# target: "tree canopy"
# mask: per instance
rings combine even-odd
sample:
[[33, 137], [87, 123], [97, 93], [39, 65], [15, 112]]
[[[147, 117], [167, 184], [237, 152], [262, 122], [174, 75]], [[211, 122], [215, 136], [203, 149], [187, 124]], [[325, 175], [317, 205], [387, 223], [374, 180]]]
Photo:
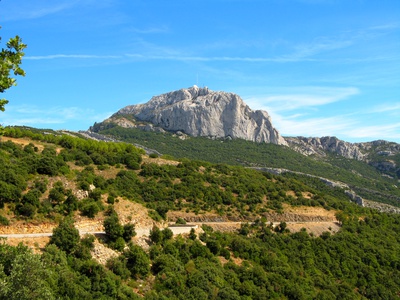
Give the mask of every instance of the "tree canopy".
[[[18, 36], [13, 37], [15, 38], [10, 38], [6, 45], [6, 48], [2, 48], [0, 54], [0, 93], [4, 93], [9, 88], [16, 85], [16, 79], [10, 74], [12, 73], [16, 76], [18, 75], [25, 76], [25, 72], [20, 66], [24, 54], [23, 50], [26, 48], [26, 44], [22, 43], [22, 39]], [[0, 99], [0, 110], [3, 111], [5, 110], [4, 106], [9, 102], [5, 99]], [[0, 39], [1, 42], [1, 36]]]

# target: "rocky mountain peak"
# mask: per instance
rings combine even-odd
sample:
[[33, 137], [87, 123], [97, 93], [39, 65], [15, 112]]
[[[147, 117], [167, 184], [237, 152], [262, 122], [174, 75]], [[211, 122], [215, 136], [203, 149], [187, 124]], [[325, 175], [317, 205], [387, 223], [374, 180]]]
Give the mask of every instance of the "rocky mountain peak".
[[335, 137], [329, 136], [319, 138], [317, 137], [285, 137], [286, 141], [289, 143], [290, 147], [299, 152], [305, 155], [311, 155], [326, 156], [325, 151], [337, 154], [347, 158], [359, 160], [363, 160], [365, 156], [357, 145], [355, 144], [343, 141]]
[[257, 110], [253, 111], [238, 95], [231, 93], [215, 91], [211, 91], [206, 86], [202, 88], [195, 86], [189, 88], [171, 92], [152, 97], [150, 101], [144, 104], [132, 105], [126, 107], [118, 111], [114, 116], [119, 115], [130, 115], [139, 121], [145, 121], [169, 131], [180, 131], [192, 136], [203, 136], [221, 138], [239, 138], [256, 142], [263, 142], [283, 145], [287, 145], [286, 141], [272, 125], [270, 117], [266, 111]]

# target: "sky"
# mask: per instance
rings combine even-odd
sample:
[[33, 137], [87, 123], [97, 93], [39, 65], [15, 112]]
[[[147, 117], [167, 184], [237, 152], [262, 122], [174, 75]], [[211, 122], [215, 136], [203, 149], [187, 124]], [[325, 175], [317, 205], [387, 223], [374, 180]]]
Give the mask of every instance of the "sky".
[[262, 109], [268, 112], [276, 129], [284, 136], [335, 136], [348, 142], [361, 142], [382, 139], [400, 143], [400, 0], [137, 0], [0, 0], [0, 48], [4, 48], [8, 39], [17, 35], [27, 44], [22, 66], [26, 73], [26, 77], [17, 77], [17, 85], [0, 96], [9, 100], [5, 113], [0, 111], [0, 125], [23, 125], [41, 128], [76, 130], [85, 130], [96, 122], [100, 122], [125, 106], [147, 102], [153, 96], [196, 85], [205, 86], [212, 90], [236, 93], [253, 109]]

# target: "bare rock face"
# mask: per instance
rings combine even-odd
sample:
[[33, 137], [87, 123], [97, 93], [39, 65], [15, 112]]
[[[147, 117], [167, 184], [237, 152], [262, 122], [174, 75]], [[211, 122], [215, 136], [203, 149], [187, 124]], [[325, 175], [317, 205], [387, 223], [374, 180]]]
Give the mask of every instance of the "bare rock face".
[[239, 138], [251, 141], [258, 142], [272, 143], [282, 145], [287, 145], [286, 141], [272, 125], [270, 117], [266, 111], [258, 110], [254, 111], [248, 107], [238, 95], [231, 93], [210, 91], [207, 87], [203, 88], [193, 87], [172, 92], [153, 97], [150, 101], [144, 104], [134, 105], [128, 106], [118, 111], [116, 115], [132, 115], [137, 120], [151, 123], [166, 130], [175, 132], [179, 131], [192, 136], [203, 136], [221, 138]]
[[326, 156], [325, 151], [331, 152], [347, 158], [359, 160], [363, 160], [365, 158], [365, 154], [362, 153], [359, 146], [355, 144], [343, 141], [335, 137], [330, 137], [329, 136], [320, 138], [312, 137], [308, 138], [304, 137], [287, 137], [286, 140], [289, 144], [291, 148], [305, 155], [309, 155]]

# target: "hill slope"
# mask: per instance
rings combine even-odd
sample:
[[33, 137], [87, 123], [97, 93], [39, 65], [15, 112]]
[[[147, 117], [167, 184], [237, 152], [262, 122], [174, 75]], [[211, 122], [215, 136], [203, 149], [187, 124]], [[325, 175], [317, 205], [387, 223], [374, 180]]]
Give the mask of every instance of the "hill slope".
[[[379, 213], [350, 203], [342, 189], [331, 189], [315, 178], [296, 175], [277, 176], [241, 167], [190, 160], [169, 161], [143, 156], [145, 152], [125, 143], [104, 143], [64, 135], [60, 132], [6, 128], [6, 134], [13, 137], [11, 141], [0, 141], [0, 205], [0, 222], [13, 224], [23, 221], [25, 228], [46, 221], [61, 220], [41, 255], [35, 255], [22, 245], [14, 247], [7, 245], [7, 241], [0, 243], [0, 299], [100, 299], [246, 299], [393, 299], [398, 296], [400, 283], [399, 264], [400, 241], [398, 233], [400, 229], [400, 215]], [[202, 230], [174, 238], [169, 230], [153, 227], [145, 245], [126, 233], [132, 233], [132, 227], [126, 226], [135, 222], [136, 215], [122, 217], [121, 211], [137, 210], [144, 205], [154, 220], [163, 218], [205, 218], [214, 217], [248, 221], [232, 232], [216, 231], [204, 224]], [[95, 220], [99, 215], [103, 215], [107, 237], [101, 240], [92, 236], [79, 237], [79, 232], [70, 218], [78, 220], [84, 215]], [[289, 216], [294, 221], [301, 215], [304, 221], [337, 219], [339, 223], [316, 236], [304, 228], [297, 228], [295, 233], [290, 232]], [[98, 246], [114, 248], [105, 266], [98, 264], [92, 257]], [[266, 221], [274, 218], [280, 223], [274, 225]]]

